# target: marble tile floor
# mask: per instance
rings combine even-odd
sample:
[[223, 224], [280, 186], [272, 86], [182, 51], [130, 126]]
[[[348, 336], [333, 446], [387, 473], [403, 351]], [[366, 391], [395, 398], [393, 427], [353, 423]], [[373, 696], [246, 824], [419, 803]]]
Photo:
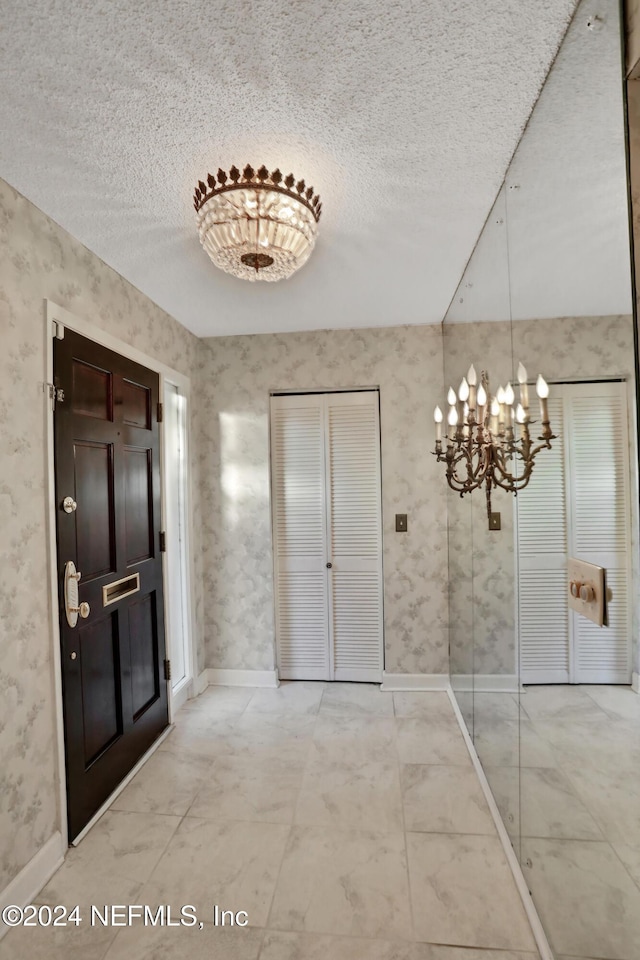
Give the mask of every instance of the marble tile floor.
[[[81, 915], [90, 917], [90, 904], [167, 905], [175, 918], [182, 905], [193, 904], [203, 928], [144, 925], [14, 929], [0, 942], [0, 960], [183, 960], [385, 960], [536, 960], [538, 953], [507, 862], [446, 693], [383, 693], [373, 684], [284, 683], [276, 690], [212, 687], [181, 710], [172, 733], [35, 899], [42, 905], [80, 905]], [[213, 906], [248, 913], [247, 927], [215, 925]]]
[[477, 694], [476, 746], [495, 797], [524, 868], [524, 872], [550, 942], [559, 957], [568, 956], [585, 960], [637, 960], [640, 956], [640, 697], [628, 687], [600, 685], [552, 686], [528, 686], [520, 697], [507, 694]]

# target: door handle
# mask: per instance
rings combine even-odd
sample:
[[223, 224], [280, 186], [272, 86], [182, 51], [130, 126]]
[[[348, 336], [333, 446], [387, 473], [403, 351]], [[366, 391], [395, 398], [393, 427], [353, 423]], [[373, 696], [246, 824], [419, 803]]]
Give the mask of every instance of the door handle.
[[73, 628], [77, 625], [78, 615], [85, 620], [90, 614], [90, 605], [86, 602], [79, 603], [78, 590], [78, 583], [81, 577], [81, 573], [75, 569], [75, 565], [73, 561], [68, 561], [65, 566], [64, 581], [64, 590], [65, 612], [68, 625]]

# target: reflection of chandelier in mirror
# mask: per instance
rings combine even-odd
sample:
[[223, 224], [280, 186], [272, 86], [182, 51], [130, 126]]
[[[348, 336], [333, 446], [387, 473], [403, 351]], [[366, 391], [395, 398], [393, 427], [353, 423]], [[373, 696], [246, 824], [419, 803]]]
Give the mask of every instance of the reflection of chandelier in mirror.
[[279, 169], [269, 172], [264, 165], [256, 171], [248, 164], [241, 173], [234, 165], [227, 173], [219, 168], [216, 178], [209, 173], [206, 183], [199, 181], [194, 193], [194, 204], [201, 243], [216, 266], [242, 279], [274, 281], [289, 277], [307, 261], [314, 247], [322, 207], [319, 196], [301, 180], [297, 182], [291, 173], [284, 179]]
[[449, 411], [447, 416], [446, 451], [442, 450], [442, 430], [443, 412], [437, 406], [434, 415], [436, 434], [435, 454], [438, 461], [446, 463], [446, 477], [451, 488], [463, 495], [485, 484], [488, 516], [491, 524], [491, 490], [495, 485], [514, 494], [526, 487], [531, 477], [535, 458], [540, 450], [551, 447], [551, 440], [555, 438], [550, 425], [547, 400], [549, 392], [548, 384], [540, 374], [537, 379], [536, 390], [539, 400], [542, 430], [537, 446], [533, 447], [528, 426], [533, 423], [529, 415], [529, 401], [526, 369], [520, 362], [518, 369], [520, 402], [516, 405], [513, 387], [509, 382], [506, 388], [499, 387], [494, 397], [490, 396], [488, 376], [483, 370], [479, 387], [473, 364], [461, 383], [457, 395], [451, 387], [448, 394]]

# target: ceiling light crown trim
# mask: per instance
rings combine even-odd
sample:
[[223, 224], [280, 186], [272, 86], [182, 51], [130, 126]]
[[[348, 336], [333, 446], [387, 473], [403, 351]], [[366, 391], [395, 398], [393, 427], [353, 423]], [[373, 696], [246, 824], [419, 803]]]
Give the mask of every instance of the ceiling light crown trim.
[[275, 191], [290, 197], [308, 208], [317, 223], [321, 217], [322, 205], [319, 194], [315, 193], [313, 187], [307, 187], [304, 180], [297, 181], [291, 173], [284, 178], [278, 167], [271, 173], [263, 164], [257, 172], [248, 163], [241, 174], [235, 165], [231, 167], [228, 174], [219, 167], [216, 177], [210, 173], [207, 176], [207, 182], [199, 181], [194, 193], [194, 207], [197, 213], [212, 198], [217, 195], [249, 186], [253, 189], [263, 189], [267, 191]]

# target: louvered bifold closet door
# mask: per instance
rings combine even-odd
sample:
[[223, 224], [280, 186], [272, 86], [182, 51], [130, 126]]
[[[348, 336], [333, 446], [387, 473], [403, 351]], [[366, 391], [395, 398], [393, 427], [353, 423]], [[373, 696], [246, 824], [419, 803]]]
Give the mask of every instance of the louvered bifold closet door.
[[363, 391], [358, 393], [326, 394], [327, 453], [329, 493], [329, 533], [331, 570], [329, 580], [331, 601], [330, 634], [334, 680], [381, 682], [383, 660], [382, 558], [379, 403], [378, 391]]
[[571, 429], [568, 434], [568, 448], [570, 487], [568, 492], [569, 514], [569, 555], [605, 567], [608, 592], [608, 626], [600, 627], [576, 613], [571, 613], [573, 624], [573, 683], [631, 683], [631, 644], [629, 583], [630, 579], [630, 561], [629, 444], [625, 383], [600, 383], [571, 385], [565, 388]]
[[563, 401], [558, 396], [558, 388], [553, 387], [549, 405], [550, 420], [557, 439], [553, 441], [551, 450], [540, 451], [529, 484], [516, 498], [518, 560], [518, 616], [520, 659], [520, 679], [522, 683], [568, 683], [570, 676], [570, 650], [566, 576], [567, 564], [567, 526], [563, 438], [564, 434]]
[[330, 679], [327, 569], [324, 400], [321, 394], [271, 397], [272, 498], [276, 583], [276, 629], [279, 675], [281, 679]]

